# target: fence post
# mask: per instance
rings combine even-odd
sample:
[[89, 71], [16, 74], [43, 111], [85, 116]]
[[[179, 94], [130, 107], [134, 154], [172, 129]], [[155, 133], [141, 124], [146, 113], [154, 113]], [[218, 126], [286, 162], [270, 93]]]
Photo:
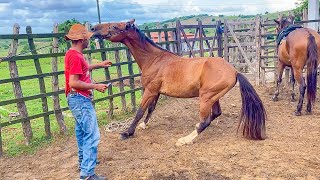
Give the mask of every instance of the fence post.
[[0, 158], [1, 158], [3, 154], [2, 141], [1, 127], [0, 125]]
[[[45, 115], [44, 118], [45, 130], [47, 137], [51, 137], [50, 124], [50, 120], [49, 115]], [[28, 41], [29, 47], [33, 55], [37, 55], [36, 49], [33, 38], [30, 38], [29, 36]], [[45, 84], [43, 76], [38, 78], [39, 82], [40, 92], [41, 93], [45, 94], [46, 92]], [[34, 58], [34, 62], [36, 69], [38, 75], [42, 74], [42, 71], [41, 66], [39, 60], [39, 58]], [[41, 97], [42, 103], [42, 109], [44, 113], [48, 112], [48, 108], [47, 97]], [[31, 26], [27, 26], [26, 29], [27, 34], [31, 36], [32, 32]]]
[[[135, 89], [135, 84], [134, 77], [132, 77], [134, 74], [133, 67], [133, 63], [131, 54], [129, 50], [127, 49], [126, 48], [126, 53], [129, 64], [128, 65], [128, 71], [131, 78], [129, 80], [130, 85], [130, 89], [133, 90]], [[132, 112], [135, 112], [136, 110], [136, 100], [135, 91], [131, 92], [131, 100]]]
[[[165, 46], [168, 51], [170, 51], [169, 42], [168, 44], [169, 39], [168, 35], [168, 31], [165, 30], [164, 33], [165, 42], [166, 42]], [[167, 24], [166, 24], [163, 26], [166, 30], [168, 28]]]
[[[31, 121], [27, 120], [22, 122], [23, 132], [25, 138], [25, 142], [27, 145], [29, 144], [31, 140], [33, 135], [30, 122]], [[28, 116], [27, 108], [24, 101], [21, 101], [17, 102], [17, 107], [21, 118], [27, 118]], [[16, 99], [21, 98], [23, 98], [23, 95], [21, 87], [20, 81], [15, 81], [11, 84], [13, 84], [13, 89]], [[17, 78], [19, 77], [18, 73], [18, 69], [16, 63], [16, 61], [9, 61], [10, 77], [13, 78]], [[18, 39], [13, 39], [12, 42], [9, 52], [9, 57], [16, 55], [18, 47]], [[13, 28], [13, 34], [19, 34], [19, 30], [20, 28], [18, 24], [15, 24]]]
[[256, 17], [256, 22], [255, 26], [256, 30], [255, 34], [256, 48], [256, 59], [257, 57], [256, 66], [256, 74], [255, 72], [256, 85], [261, 85], [260, 73], [261, 61], [261, 17], [259, 16]]
[[203, 57], [204, 57], [204, 53], [203, 38], [203, 31], [202, 22], [200, 19], [198, 22], [199, 30], [199, 35], [200, 41], [199, 44], [200, 42], [199, 48], [200, 46], [200, 56]]
[[228, 63], [229, 61], [229, 56], [228, 41], [228, 32], [227, 19], [224, 19], [224, 43], [223, 41], [224, 45], [224, 58]]
[[[113, 115], [114, 106], [113, 102], [113, 98], [110, 98], [109, 101], [109, 105], [108, 116], [110, 119]], [[110, 80], [111, 78], [110, 73], [108, 68], [105, 68], [105, 76], [106, 80]], [[112, 84], [108, 86], [108, 96], [109, 96], [113, 95]], [[99, 39], [99, 48], [101, 49], [105, 48], [105, 47], [103, 42], [104, 41]], [[107, 59], [106, 57], [106, 53], [107, 52], [103, 51], [101, 53], [101, 58], [102, 60], [106, 60]]]
[[[60, 130], [60, 134], [65, 134], [67, 133], [67, 129], [65, 124], [63, 115], [61, 110], [60, 103], [59, 95], [57, 94], [55, 94], [51, 97], [53, 97], [54, 109], [56, 120], [59, 126]], [[54, 92], [58, 92], [59, 90], [59, 83], [58, 76], [57, 74], [53, 74], [52, 79], [52, 91]], [[58, 57], [52, 57], [52, 72], [55, 73], [58, 71]], [[58, 38], [56, 37], [53, 38], [52, 51], [54, 53], [58, 53]], [[58, 33], [58, 24], [54, 24], [53, 33]]]
[[177, 54], [180, 56], [182, 56], [182, 49], [181, 34], [181, 25], [179, 20], [177, 20], [176, 23], [176, 32], [177, 48]]
[[126, 102], [126, 100], [124, 92], [124, 82], [122, 78], [122, 72], [120, 60], [119, 54], [119, 50], [115, 50], [115, 58], [117, 65], [118, 63], [117, 68], [117, 74], [119, 79], [119, 83], [120, 93], [122, 93], [121, 95], [122, 111], [127, 111]]
[[[261, 59], [260, 63], [261, 73], [261, 81], [263, 86], [266, 86], [266, 68], [265, 59]], [[266, 54], [264, 53], [267, 52], [267, 56], [269, 52], [264, 50], [266, 49], [262, 48], [260, 50], [260, 58]], [[267, 32], [265, 27], [263, 26], [261, 27], [261, 31], [260, 35], [263, 35], [267, 33], [265, 32]], [[265, 37], [260, 36], [261, 38], [261, 46], [266, 44]], [[262, 19], [262, 25], [266, 22], [265, 19]]]
[[[217, 23], [216, 31], [217, 39], [218, 53], [218, 57], [222, 57], [223, 55], [223, 47], [222, 34], [221, 27], [222, 29], [221, 25], [222, 26], [221, 20], [218, 20]], [[215, 38], [212, 40], [215, 41]], [[214, 43], [211, 45], [214, 46]], [[214, 48], [213, 46], [212, 48]]]

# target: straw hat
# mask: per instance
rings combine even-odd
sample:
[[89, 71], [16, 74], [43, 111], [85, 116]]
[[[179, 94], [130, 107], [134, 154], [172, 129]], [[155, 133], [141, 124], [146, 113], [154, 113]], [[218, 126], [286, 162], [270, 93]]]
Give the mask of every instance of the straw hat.
[[86, 39], [90, 39], [90, 38], [93, 34], [93, 32], [89, 32], [83, 25], [79, 24], [76, 24], [72, 25], [68, 33], [68, 34], [65, 35], [65, 39], [68, 40], [77, 40]]

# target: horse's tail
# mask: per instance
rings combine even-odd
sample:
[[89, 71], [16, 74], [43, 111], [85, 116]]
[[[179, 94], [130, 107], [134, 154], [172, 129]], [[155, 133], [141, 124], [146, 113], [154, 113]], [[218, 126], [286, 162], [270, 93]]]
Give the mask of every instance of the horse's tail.
[[317, 74], [318, 58], [317, 45], [315, 41], [315, 37], [311, 34], [309, 34], [307, 50], [307, 96], [308, 100], [310, 100], [313, 105], [314, 103], [316, 98], [317, 84]]
[[239, 122], [238, 127], [243, 126], [243, 135], [247, 138], [255, 140], [261, 140], [265, 139], [266, 134], [265, 123], [267, 117], [265, 109], [261, 100], [253, 87], [243, 74], [238, 73], [237, 75], [237, 79], [239, 83], [242, 100], [242, 103], [241, 114]]

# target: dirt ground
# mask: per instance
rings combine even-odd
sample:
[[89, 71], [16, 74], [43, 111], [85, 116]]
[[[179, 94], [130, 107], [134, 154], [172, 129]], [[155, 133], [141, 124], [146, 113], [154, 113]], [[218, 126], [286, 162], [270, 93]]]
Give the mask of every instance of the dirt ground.
[[[101, 142], [99, 148], [99, 157], [101, 164], [97, 166], [96, 172], [107, 176], [111, 180], [151, 179], [177, 180], [247, 179], [320, 179], [320, 104], [318, 100], [312, 115], [306, 115], [303, 110], [303, 116], [297, 117], [292, 114], [298, 102], [290, 102], [290, 95], [286, 91], [280, 94], [280, 101], [276, 102], [270, 101], [275, 88], [256, 88], [261, 97], [268, 112], [267, 131], [268, 138], [263, 141], [255, 141], [244, 139], [241, 134], [237, 135], [236, 131], [241, 103], [239, 88], [235, 87], [221, 99], [222, 115], [214, 122], [190, 145], [179, 147], [175, 146], [176, 140], [190, 133], [198, 121], [198, 99], [178, 99], [170, 98], [157, 107], [154, 114], [154, 119], [150, 124], [150, 128], [146, 130], [137, 130], [134, 138], [125, 141], [119, 140], [119, 133], [106, 133], [101, 127]], [[1, 158], [0, 163], [0, 179], [78, 179], [76, 143], [74, 136], [54, 143], [50, 147], [39, 150], [36, 154], [14, 158]]]

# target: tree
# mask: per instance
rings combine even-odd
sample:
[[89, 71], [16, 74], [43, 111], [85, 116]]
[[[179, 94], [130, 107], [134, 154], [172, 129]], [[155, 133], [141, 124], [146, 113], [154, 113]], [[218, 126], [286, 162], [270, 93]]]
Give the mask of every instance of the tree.
[[[294, 14], [297, 15], [299, 15], [303, 13], [303, 9], [307, 9], [308, 7], [308, 0], [298, 0], [295, 2], [296, 8], [294, 10]], [[320, 12], [320, 7], [319, 10]], [[319, 1], [320, 3], [320, 0]]]

